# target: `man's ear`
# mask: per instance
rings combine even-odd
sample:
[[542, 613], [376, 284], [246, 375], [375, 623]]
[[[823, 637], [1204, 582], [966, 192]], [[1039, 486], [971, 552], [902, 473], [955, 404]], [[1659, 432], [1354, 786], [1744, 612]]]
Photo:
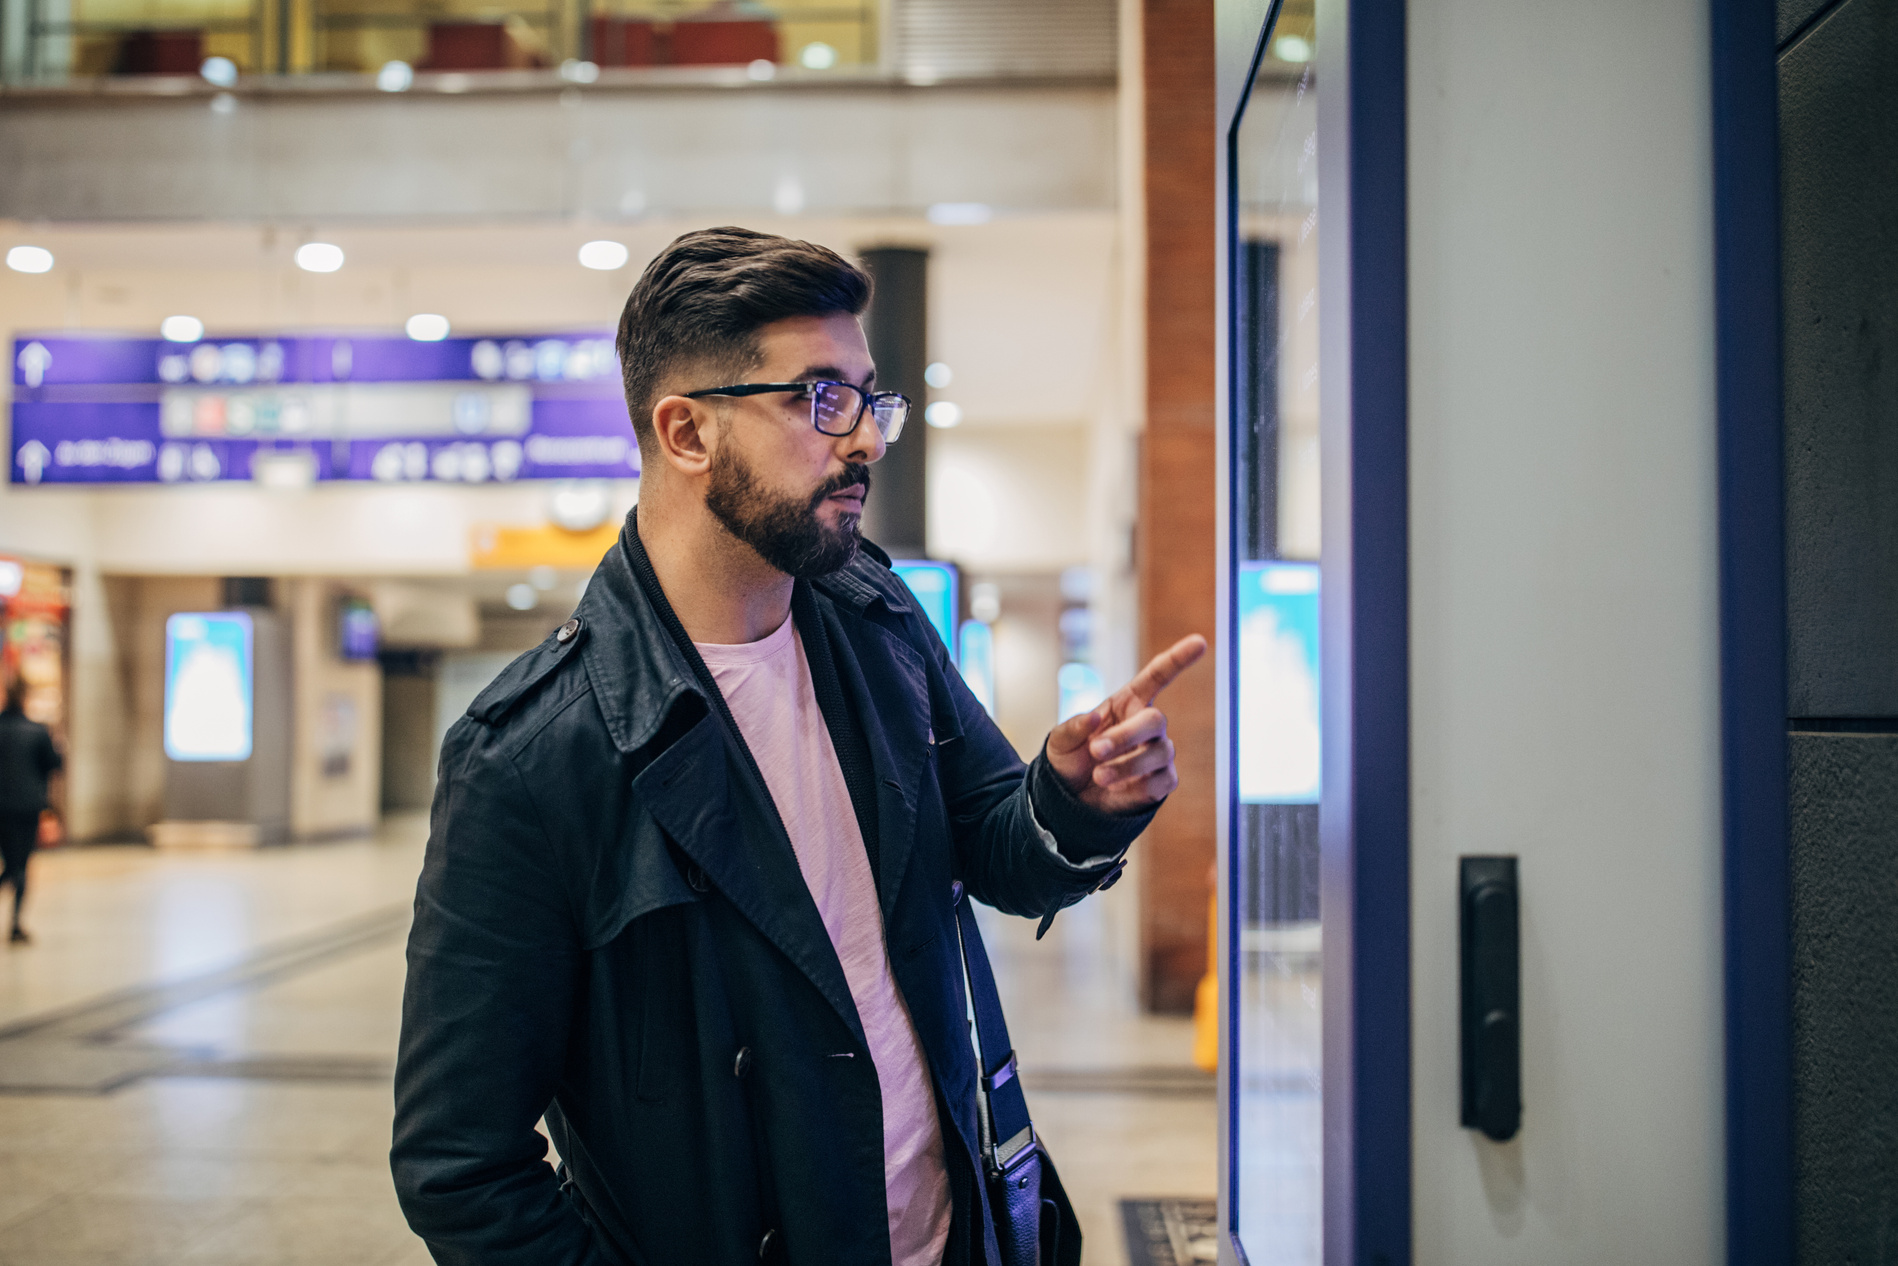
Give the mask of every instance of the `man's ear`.
[[716, 442], [716, 436], [708, 436], [707, 429], [715, 425], [715, 410], [706, 403], [671, 394], [660, 399], [654, 406], [652, 420], [655, 443], [663, 462], [686, 476], [704, 475], [709, 469], [712, 445]]

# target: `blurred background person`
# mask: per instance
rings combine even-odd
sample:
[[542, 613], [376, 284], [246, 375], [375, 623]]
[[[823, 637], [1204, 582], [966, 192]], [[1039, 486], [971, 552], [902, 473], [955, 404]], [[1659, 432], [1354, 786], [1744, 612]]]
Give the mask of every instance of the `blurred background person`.
[[25, 710], [26, 683], [16, 676], [6, 687], [4, 710], [0, 710], [0, 857], [4, 862], [0, 885], [12, 884], [14, 894], [9, 939], [14, 944], [28, 944], [31, 938], [22, 925], [22, 910], [26, 892], [29, 861], [41, 837], [42, 819], [49, 809], [48, 783], [52, 775], [63, 767], [63, 758], [54, 743], [49, 728], [27, 717]]

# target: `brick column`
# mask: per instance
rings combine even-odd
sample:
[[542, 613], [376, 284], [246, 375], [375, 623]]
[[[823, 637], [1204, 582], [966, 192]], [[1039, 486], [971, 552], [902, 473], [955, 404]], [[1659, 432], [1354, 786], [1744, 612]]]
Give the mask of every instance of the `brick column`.
[[[1142, 444], [1138, 552], [1141, 648], [1148, 657], [1190, 632], [1215, 636], [1215, 483], [1216, 423], [1214, 6], [1211, 0], [1145, 0], [1143, 11], [1147, 423]], [[1215, 850], [1215, 674], [1205, 661], [1162, 696], [1178, 752], [1180, 785], [1142, 841], [1141, 941], [1143, 1001], [1150, 1010], [1181, 1013], [1191, 1010], [1196, 982], [1205, 970], [1208, 877]]]

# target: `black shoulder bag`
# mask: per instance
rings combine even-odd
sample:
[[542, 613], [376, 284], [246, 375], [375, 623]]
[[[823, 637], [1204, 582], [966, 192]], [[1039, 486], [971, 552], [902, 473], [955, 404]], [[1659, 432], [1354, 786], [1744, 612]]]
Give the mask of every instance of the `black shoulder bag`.
[[1081, 1247], [1079, 1225], [1051, 1159], [1035, 1133], [1017, 1074], [1017, 1060], [1009, 1039], [997, 988], [970, 903], [959, 880], [952, 891], [965, 982], [974, 1015], [974, 1040], [978, 1066], [977, 1103], [983, 1178], [1003, 1266], [1079, 1266]]

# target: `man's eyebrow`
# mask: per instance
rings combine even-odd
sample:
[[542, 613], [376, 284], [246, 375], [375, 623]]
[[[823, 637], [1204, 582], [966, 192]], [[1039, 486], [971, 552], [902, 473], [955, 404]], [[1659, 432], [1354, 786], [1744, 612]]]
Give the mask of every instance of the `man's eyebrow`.
[[[808, 367], [794, 377], [791, 381], [808, 381], [821, 380], [850, 382], [848, 375], [838, 367], [830, 365]], [[876, 377], [874, 366], [859, 385], [866, 390], [874, 385]]]

